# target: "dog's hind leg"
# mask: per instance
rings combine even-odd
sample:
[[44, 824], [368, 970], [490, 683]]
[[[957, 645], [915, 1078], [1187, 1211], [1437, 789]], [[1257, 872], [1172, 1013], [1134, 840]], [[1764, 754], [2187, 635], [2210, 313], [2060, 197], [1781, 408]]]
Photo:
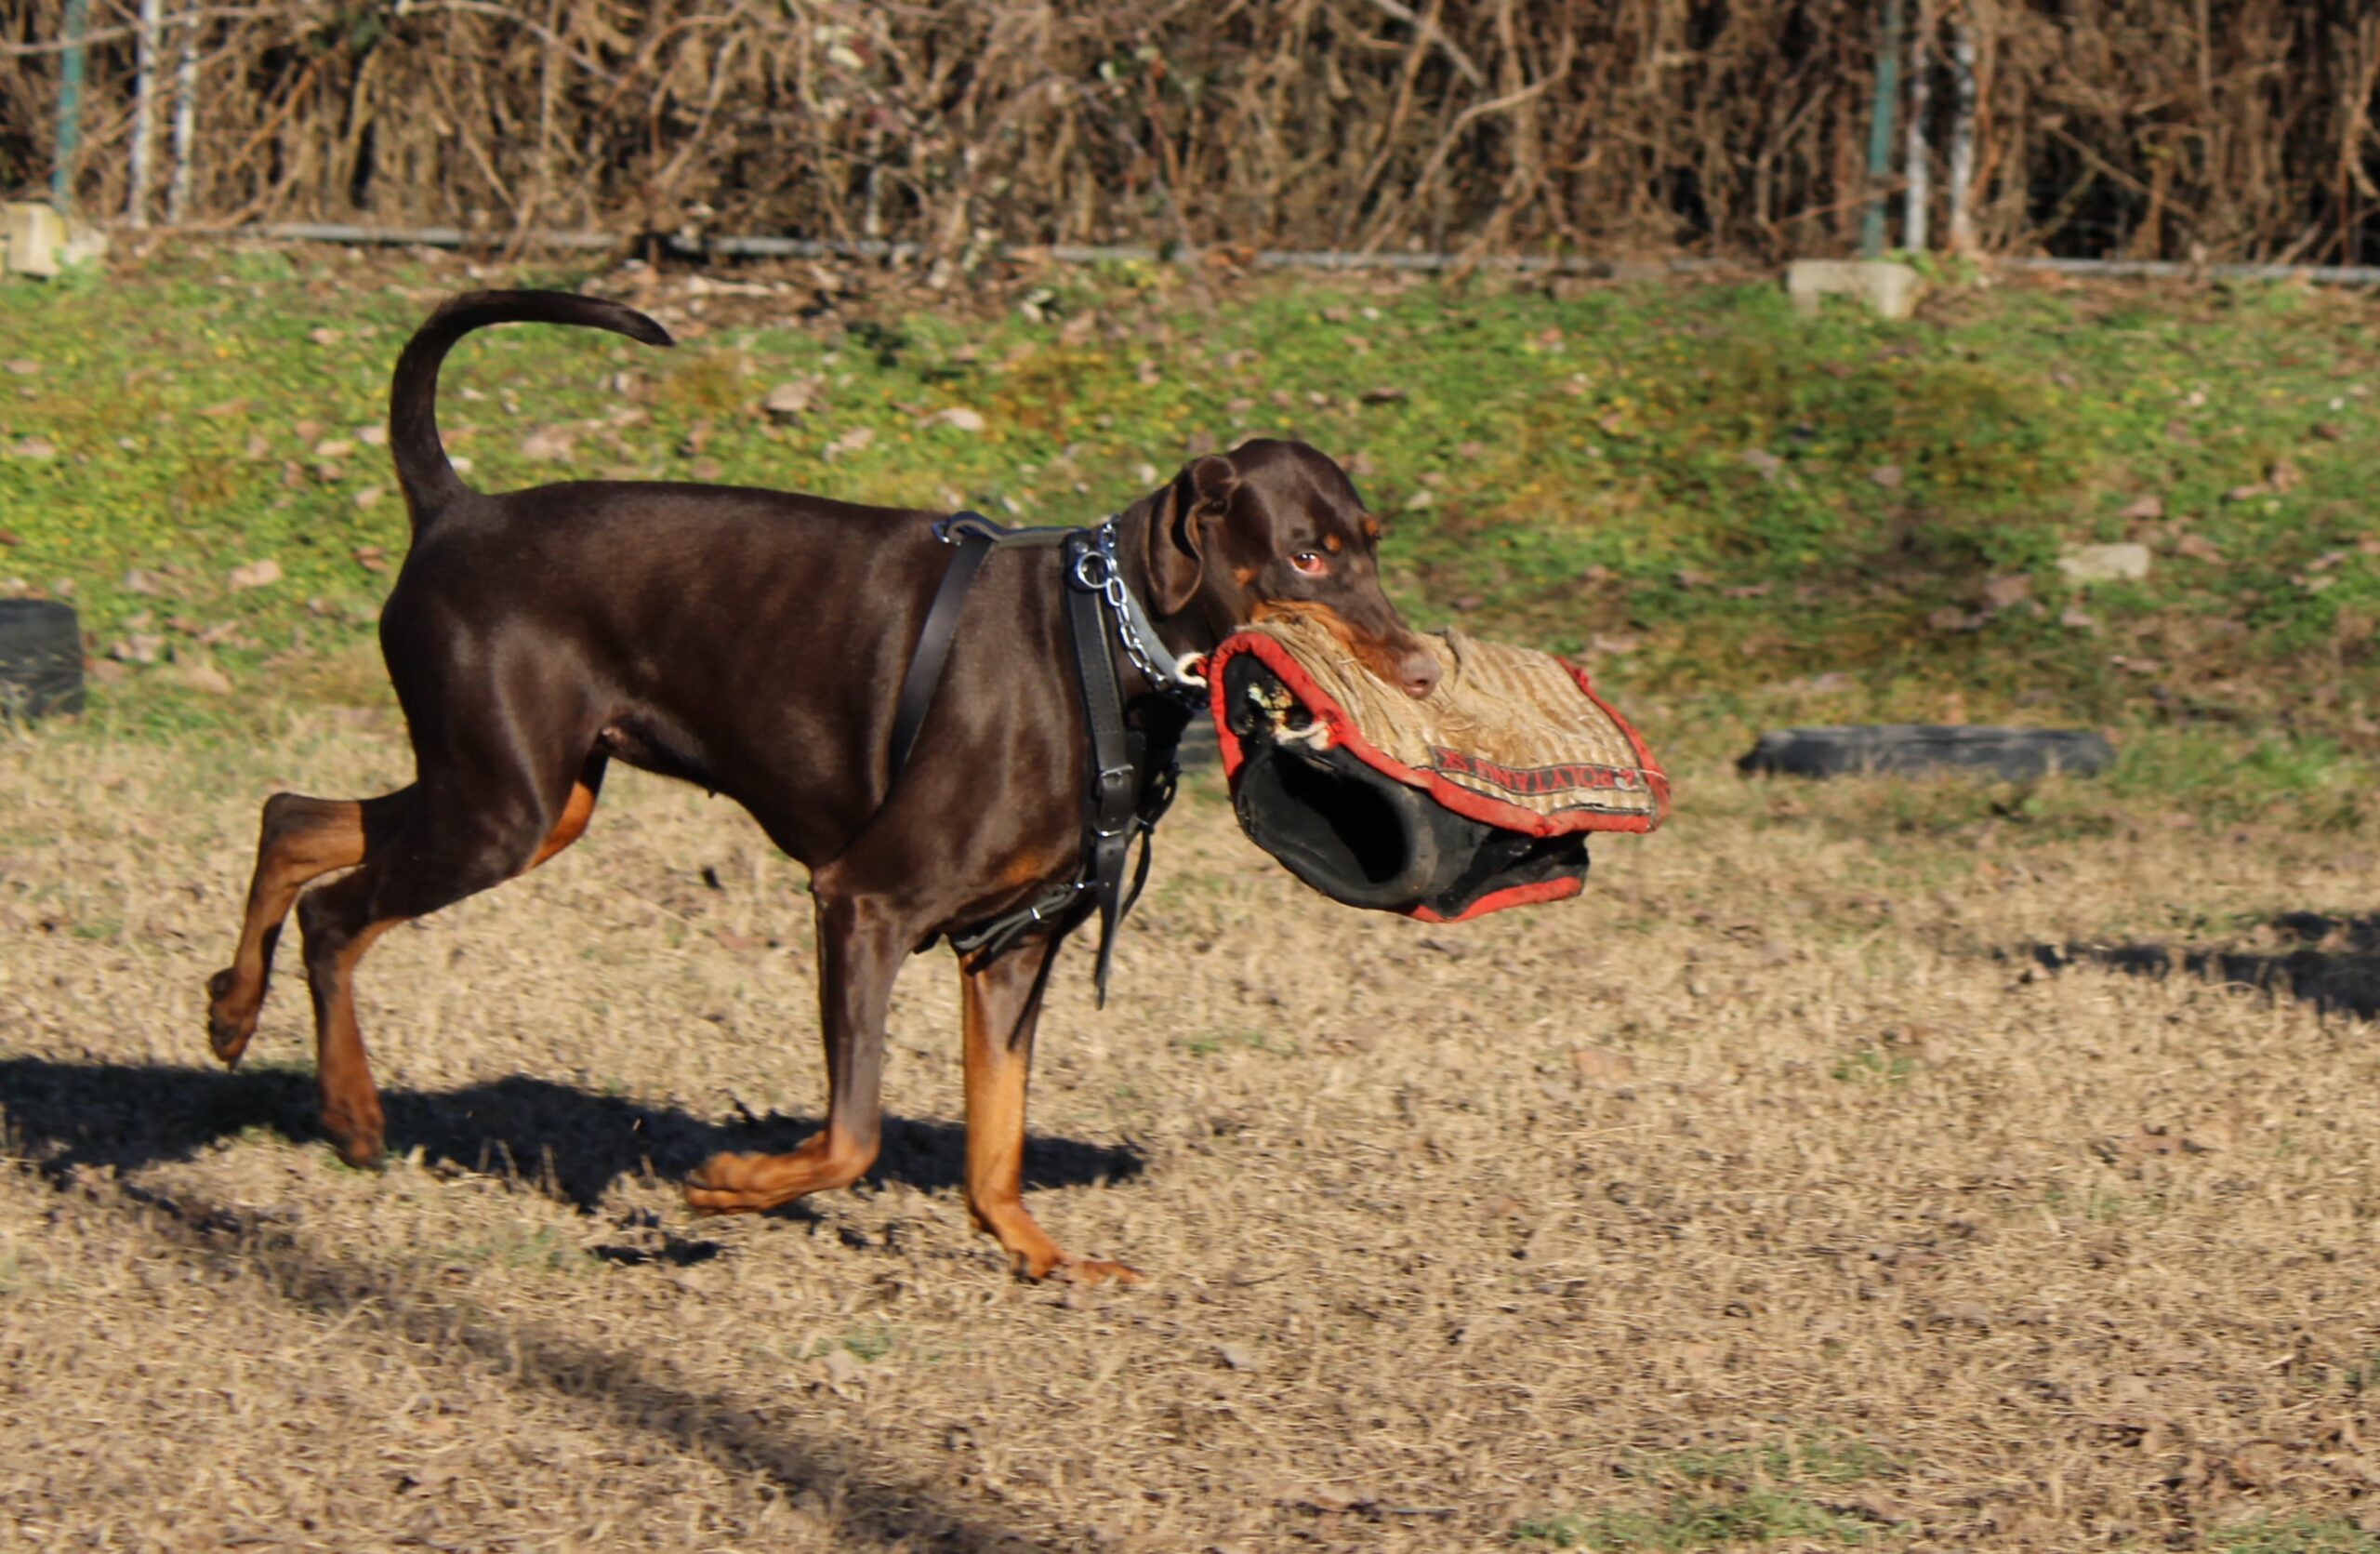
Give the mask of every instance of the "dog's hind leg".
[[[252, 1038], [268, 988], [274, 951], [288, 911], [305, 885], [324, 874], [363, 864], [397, 831], [413, 802], [416, 790], [410, 786], [392, 793], [364, 800], [325, 800], [292, 793], [272, 794], [264, 806], [258, 857], [233, 963], [209, 978], [209, 1037], [215, 1055], [228, 1066], [236, 1067]], [[601, 753], [589, 756], [563, 807], [562, 816], [527, 867], [535, 869], [576, 840], [586, 829], [602, 785], [607, 759]]]
[[1064, 1252], [1036, 1222], [1022, 1202], [1026, 1091], [1036, 1029], [1043, 994], [1058, 945], [1053, 936], [1021, 945], [1008, 955], [961, 960], [966, 1118], [966, 1201], [977, 1227], [995, 1237], [1022, 1274], [1037, 1280], [1057, 1273], [1085, 1283], [1139, 1281], [1138, 1271], [1119, 1263], [1082, 1259]]
[[353, 1006], [353, 971], [369, 945], [390, 927], [430, 912], [526, 871], [570, 843], [585, 828], [602, 770], [598, 757], [563, 790], [543, 799], [525, 782], [421, 782], [399, 827], [351, 874], [306, 894], [297, 907], [315, 1016], [322, 1125], [344, 1159], [359, 1166], [377, 1160], [385, 1139], [383, 1116]]
[[209, 978], [209, 1037], [215, 1055], [228, 1066], [237, 1066], [253, 1034], [268, 986], [273, 955], [285, 917], [302, 887], [324, 873], [360, 865], [396, 830], [412, 804], [415, 790], [411, 788], [364, 800], [329, 800], [285, 792], [271, 795], [263, 807], [258, 855], [233, 963]]

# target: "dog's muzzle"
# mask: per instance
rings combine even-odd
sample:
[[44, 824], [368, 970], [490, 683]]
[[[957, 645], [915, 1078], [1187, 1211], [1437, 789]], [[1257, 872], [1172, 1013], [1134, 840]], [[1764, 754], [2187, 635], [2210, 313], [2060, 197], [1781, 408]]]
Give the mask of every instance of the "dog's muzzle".
[[1477, 642], [1449, 630], [1435, 646], [1448, 671], [1435, 692], [1420, 701], [1368, 674], [1326, 630], [1289, 618], [1235, 633], [1209, 659], [1211, 703], [1236, 816], [1248, 836], [1307, 883], [1343, 904], [1448, 922], [1578, 894], [1588, 870], [1587, 833], [1598, 830], [1649, 831], [1667, 816], [1668, 781], [1633, 728], [1595, 695], [1576, 668], [1547, 654]]

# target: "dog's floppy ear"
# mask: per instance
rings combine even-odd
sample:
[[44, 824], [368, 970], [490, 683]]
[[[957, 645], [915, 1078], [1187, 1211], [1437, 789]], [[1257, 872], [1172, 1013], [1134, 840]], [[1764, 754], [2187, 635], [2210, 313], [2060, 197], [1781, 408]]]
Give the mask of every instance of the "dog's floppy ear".
[[1146, 510], [1144, 551], [1146, 561], [1145, 591], [1150, 609], [1158, 619], [1172, 616], [1185, 607], [1197, 591], [1204, 567], [1202, 528], [1208, 518], [1223, 511], [1237, 483], [1237, 471], [1226, 458], [1211, 456], [1199, 458], [1183, 470], [1162, 491], [1143, 501]]

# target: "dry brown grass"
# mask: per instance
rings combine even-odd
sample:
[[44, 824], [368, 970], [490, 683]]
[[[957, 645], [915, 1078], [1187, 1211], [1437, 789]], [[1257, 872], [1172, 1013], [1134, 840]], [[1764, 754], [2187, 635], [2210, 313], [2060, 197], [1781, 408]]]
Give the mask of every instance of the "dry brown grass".
[[1050, 1010], [1034, 1106], [1038, 1212], [1068, 1245], [1129, 1257], [1158, 1276], [1149, 1290], [1078, 1292], [1014, 1282], [958, 1202], [955, 978], [942, 951], [911, 968], [893, 1016], [893, 1147], [872, 1183], [774, 1218], [694, 1222], [670, 1180], [715, 1144], [788, 1144], [819, 1105], [810, 952], [799, 877], [728, 804], [624, 773], [585, 843], [535, 877], [387, 939], [364, 972], [364, 1006], [403, 1160], [379, 1175], [343, 1170], [309, 1129], [303, 993], [284, 980], [241, 1075], [204, 1063], [200, 987], [228, 951], [257, 801], [273, 779], [324, 792], [376, 790], [403, 773], [394, 735], [307, 717], [241, 751], [44, 736], [0, 753], [0, 1103], [16, 1167], [0, 1170], [0, 1547], [169, 1548], [1497, 1548], [1523, 1523], [1557, 1534], [1679, 1526], [1686, 1504], [1819, 1518], [1779, 1547], [2202, 1547], [2258, 1517], [2365, 1518], [2380, 1480], [2378, 1057], [2365, 1019], [2191, 978], [2026, 971], [2029, 942], [2166, 936], [2177, 918], [2222, 923], [2360, 902], [2371, 867], [2321, 841], [2151, 830], [2052, 849], [1882, 831], [1855, 790], [1782, 794], [1689, 767], [1671, 829], [1603, 845], [1584, 900], [1451, 929], [1355, 914], [1309, 895], [1242, 841], [1208, 785], [1167, 826], [1157, 885], [1121, 947], [1115, 1005], [1092, 1011], [1078, 950]]

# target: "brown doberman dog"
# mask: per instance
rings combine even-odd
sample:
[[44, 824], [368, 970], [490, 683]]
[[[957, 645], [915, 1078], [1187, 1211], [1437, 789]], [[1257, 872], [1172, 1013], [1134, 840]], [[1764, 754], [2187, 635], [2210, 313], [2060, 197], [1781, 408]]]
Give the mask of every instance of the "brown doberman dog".
[[[890, 750], [897, 694], [949, 556], [931, 512], [867, 508], [805, 495], [691, 484], [582, 482], [489, 496], [466, 487], [444, 451], [433, 417], [439, 365], [466, 332], [508, 321], [586, 325], [668, 346], [662, 327], [626, 306], [560, 292], [482, 292], [447, 301], [407, 343], [393, 374], [389, 440], [413, 527], [411, 546], [380, 619], [381, 646], [416, 752], [416, 780], [395, 792], [356, 801], [277, 793], [264, 804], [258, 855], [234, 963], [209, 982], [213, 1051], [235, 1066], [254, 1033], [282, 921], [296, 901], [316, 1022], [322, 1125], [344, 1159], [362, 1165], [381, 1156], [385, 1124], [352, 1005], [355, 965], [383, 932], [537, 867], [582, 834], [612, 759], [728, 794], [812, 874], [829, 1101], [824, 1130], [787, 1155], [715, 1155], [688, 1180], [686, 1198], [702, 1212], [759, 1211], [859, 1178], [878, 1154], [883, 1036], [891, 990], [903, 960], [944, 934], [994, 919], [1076, 878], [1082, 865], [1087, 716], [1072, 672], [1062, 561], [1051, 547], [994, 549], [964, 602], [957, 647], [904, 770]], [[1259, 441], [1195, 462], [1117, 519], [1119, 567], [1169, 649], [1186, 656], [1275, 611], [1318, 617], [1382, 677], [1425, 696], [1441, 668], [1382, 595], [1375, 570], [1378, 526], [1335, 463], [1301, 443]], [[1038, 1009], [1057, 947], [1080, 912], [1063, 915], [1003, 953], [962, 954], [967, 1205], [1028, 1277], [1134, 1278], [1130, 1268], [1064, 1253], [1025, 1212], [1021, 1196], [1026, 1082]], [[1128, 722], [1155, 690], [1119, 657]], [[347, 875], [298, 897], [311, 880], [340, 869]]]

